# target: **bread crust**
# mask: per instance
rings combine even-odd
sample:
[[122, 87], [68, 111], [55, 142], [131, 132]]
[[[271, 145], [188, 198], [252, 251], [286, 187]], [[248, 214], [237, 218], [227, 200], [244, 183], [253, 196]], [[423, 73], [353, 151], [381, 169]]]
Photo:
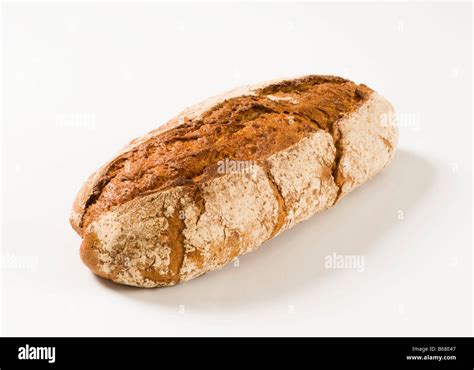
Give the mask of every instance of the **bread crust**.
[[240, 96], [249, 95], [253, 95], [257, 90], [286, 80], [284, 79], [276, 79], [263, 83], [239, 87], [228, 91], [217, 96], [211, 97], [205, 100], [183, 110], [180, 114], [163, 125], [141, 137], [135, 139], [125, 146], [109, 161], [92, 174], [89, 177], [80, 189], [74, 200], [70, 218], [70, 222], [74, 230], [82, 237], [82, 219], [86, 210], [88, 201], [93, 194], [95, 186], [97, 185], [102, 175], [106, 172], [113, 160], [123, 154], [132, 150], [137, 147], [142, 143], [172, 129], [184, 124], [187, 119], [198, 119], [208, 110], [225, 100]]
[[[370, 179], [391, 161], [398, 141], [398, 132], [395, 125], [383, 125], [381, 115], [394, 113], [391, 104], [378, 94], [364, 89], [364, 100], [356, 109], [335, 122], [330, 130], [316, 130], [289, 147], [252, 163], [245, 171], [218, 173], [214, 172], [201, 181], [188, 184], [178, 185], [141, 195], [100, 213], [84, 226], [82, 221], [92, 198], [97, 195], [97, 189], [104, 175], [117, 158], [158, 135], [178, 127], [186, 121], [199, 119], [215, 106], [231, 98], [250, 95], [288, 80], [279, 80], [258, 85], [236, 89], [189, 108], [165, 125], [134, 141], [120, 151], [118, 155], [92, 175], [83, 186], [75, 199], [71, 216], [71, 225], [83, 238], [80, 258], [96, 274], [122, 284], [144, 287], [155, 287], [173, 285], [222, 267], [236, 257], [254, 250], [267, 240], [313, 215], [330, 207], [358, 186]], [[339, 81], [347, 81], [336, 77], [325, 77]]]

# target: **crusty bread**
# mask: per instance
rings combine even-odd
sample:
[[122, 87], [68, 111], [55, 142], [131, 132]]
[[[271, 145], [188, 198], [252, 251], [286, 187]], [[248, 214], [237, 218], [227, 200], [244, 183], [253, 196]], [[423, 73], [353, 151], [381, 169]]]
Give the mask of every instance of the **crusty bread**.
[[222, 267], [237, 256], [254, 250], [268, 239], [321, 211], [330, 207], [355, 188], [372, 177], [391, 161], [399, 134], [395, 125], [383, 123], [381, 118], [394, 110], [388, 101], [366, 86], [333, 76], [307, 76], [295, 79], [273, 81], [265, 84], [237, 89], [189, 108], [165, 125], [132, 142], [89, 178], [77, 195], [71, 216], [71, 224], [83, 239], [80, 258], [94, 273], [122, 284], [144, 287], [152, 287], [173, 285]]

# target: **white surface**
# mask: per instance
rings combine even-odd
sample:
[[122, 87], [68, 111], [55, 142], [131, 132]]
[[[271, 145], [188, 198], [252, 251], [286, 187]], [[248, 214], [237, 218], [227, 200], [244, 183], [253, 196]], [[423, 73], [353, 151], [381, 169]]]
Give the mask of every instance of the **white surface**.
[[[3, 257], [2, 334], [11, 336], [88, 335], [170, 335], [461, 336], [472, 334], [471, 147], [472, 17], [470, 4], [249, 4], [207, 5], [160, 4], [4, 4], [2, 20], [3, 164]], [[261, 249], [240, 259], [239, 267], [231, 266], [179, 286], [164, 289], [142, 290], [118, 286], [93, 276], [78, 257], [80, 239], [68, 225], [69, 208], [78, 189], [87, 176], [127, 142], [166, 121], [188, 105], [241, 84], [309, 73], [342, 75], [357, 82], [363, 82], [385, 95], [403, 117], [399, 150], [390, 168], [332, 208], [265, 244]], [[325, 257], [333, 253], [364, 256], [364, 271], [325, 269]], [[13, 256], [33, 263], [29, 266], [15, 267]]]

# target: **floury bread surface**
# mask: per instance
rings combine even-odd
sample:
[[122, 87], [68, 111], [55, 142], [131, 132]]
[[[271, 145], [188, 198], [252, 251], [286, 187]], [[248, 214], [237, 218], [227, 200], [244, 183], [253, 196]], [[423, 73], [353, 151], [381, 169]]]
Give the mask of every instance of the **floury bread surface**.
[[78, 193], [71, 216], [71, 224], [83, 239], [80, 251], [81, 259], [94, 273], [118, 283], [142, 287], [154, 287], [174, 285], [220, 268], [238, 256], [254, 250], [272, 237], [317, 213], [330, 207], [355, 188], [372, 177], [389, 163], [393, 156], [398, 137], [397, 128], [383, 117], [393, 117], [393, 109], [389, 102], [369, 88], [338, 77], [312, 75], [294, 79], [274, 81], [259, 85], [240, 88], [193, 106], [165, 125], [133, 141], [91, 176]]

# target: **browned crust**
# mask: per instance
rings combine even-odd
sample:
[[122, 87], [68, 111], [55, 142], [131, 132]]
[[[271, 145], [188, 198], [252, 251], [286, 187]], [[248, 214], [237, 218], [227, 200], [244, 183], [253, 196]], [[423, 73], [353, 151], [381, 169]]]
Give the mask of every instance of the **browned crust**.
[[[81, 189], [75, 200], [71, 217], [71, 225], [81, 236], [85, 217], [87, 216], [86, 225], [103, 212], [138, 196], [195, 181], [201, 177], [202, 173], [219, 160], [228, 157], [239, 160], [261, 160], [296, 143], [301, 139], [320, 129], [331, 131], [335, 120], [357, 109], [370, 96], [371, 90], [363, 85], [357, 85], [340, 77], [328, 76], [306, 76], [301, 78], [270, 83], [235, 90], [197, 105], [186, 110], [178, 117], [141, 138], [134, 140], [113, 159], [91, 176]], [[277, 124], [273, 131], [261, 131], [270, 146], [264, 145], [243, 150], [240, 146], [257, 139], [258, 129], [253, 132], [246, 128], [241, 136], [235, 135], [231, 138], [226, 138], [235, 126], [239, 131], [243, 126], [240, 115], [253, 124], [261, 115], [264, 123], [280, 119], [294, 119], [297, 123], [292, 126]], [[148, 166], [155, 166], [145, 180], [130, 179], [119, 176], [120, 180], [115, 181], [116, 175], [124, 172], [124, 165], [131, 163], [142, 172]], [[190, 143], [190, 149], [185, 153], [182, 145], [175, 148], [170, 146], [177, 140], [182, 141], [202, 139], [207, 135], [214, 141], [210, 145]], [[227, 132], [212, 133], [201, 132], [200, 127], [209, 122], [214, 126]], [[278, 98], [293, 98], [303, 100], [294, 106], [286, 101], [272, 101]], [[277, 133], [282, 129], [280, 141], [271, 146], [273, 133]], [[155, 152], [155, 158], [146, 162], [150, 151]], [[162, 161], [162, 166], [156, 169], [156, 158]], [[306, 94], [312, 89], [318, 89], [316, 94]], [[226, 119], [234, 119], [235, 115], [235, 120], [229, 124]], [[121, 191], [125, 183], [130, 185]], [[174, 167], [168, 167], [170, 160]], [[273, 97], [274, 94], [286, 95]], [[175, 158], [180, 158], [179, 162], [175, 162]], [[164, 145], [168, 146], [163, 149], [159, 148]], [[232, 113], [237, 108], [237, 114]]]

